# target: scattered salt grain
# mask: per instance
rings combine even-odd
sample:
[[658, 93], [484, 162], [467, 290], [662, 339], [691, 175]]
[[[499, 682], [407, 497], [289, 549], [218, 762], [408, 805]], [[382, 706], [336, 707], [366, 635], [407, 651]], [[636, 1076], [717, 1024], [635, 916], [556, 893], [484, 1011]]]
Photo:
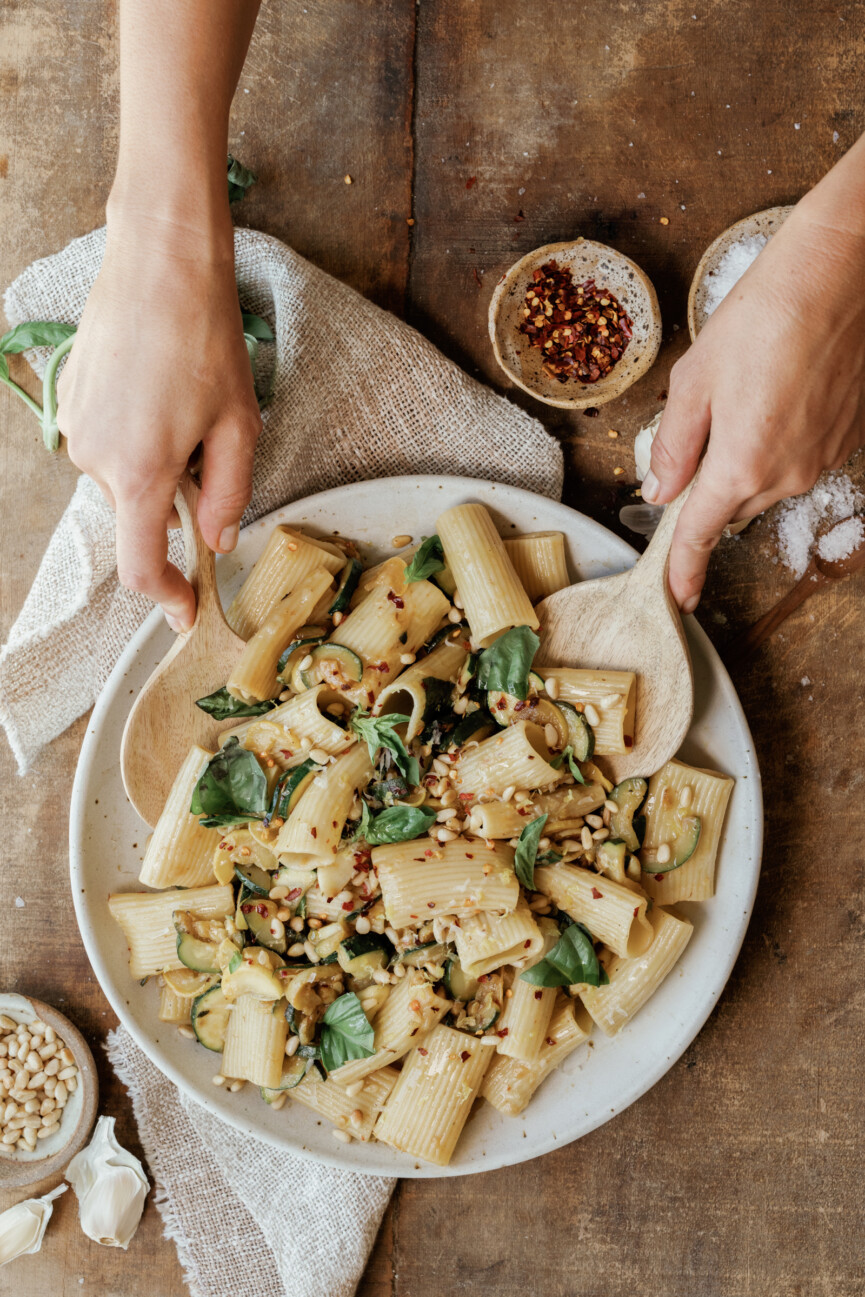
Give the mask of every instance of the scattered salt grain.
[[25, 902], [22, 897], [19, 896], [15, 898], [14, 905], [15, 903], [16, 908], [24, 908]]
[[810, 678], [807, 676], [803, 676], [800, 682], [802, 687], [806, 687], [810, 686], [811, 682]]
[[765, 235], [757, 234], [739, 240], [730, 247], [721, 259], [716, 269], [706, 277], [707, 291], [704, 309], [707, 316], [711, 315], [750, 267], [769, 240]]
[[842, 470], [822, 475], [810, 492], [787, 501], [781, 505], [777, 525], [777, 535], [780, 559], [795, 576], [800, 577], [807, 567], [814, 549], [818, 531], [830, 525], [850, 518], [865, 502], [865, 497]]
[[865, 525], [860, 517], [851, 517], [842, 522], [820, 538], [817, 547], [817, 552], [822, 559], [831, 562], [836, 562], [847, 558], [860, 546], [865, 538]]

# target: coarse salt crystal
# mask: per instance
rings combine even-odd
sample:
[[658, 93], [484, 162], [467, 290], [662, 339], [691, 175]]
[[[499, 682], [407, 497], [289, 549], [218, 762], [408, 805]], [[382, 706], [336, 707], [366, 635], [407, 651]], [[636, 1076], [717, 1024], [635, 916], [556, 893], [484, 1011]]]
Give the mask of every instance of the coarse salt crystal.
[[717, 268], [706, 277], [707, 290], [704, 311], [707, 316], [711, 315], [750, 267], [768, 242], [766, 235], [758, 234], [742, 239], [731, 245], [719, 262]]
[[820, 538], [817, 547], [817, 553], [823, 559], [831, 562], [843, 560], [848, 557], [860, 546], [865, 538], [865, 525], [860, 517], [851, 517], [836, 525], [831, 531]]
[[849, 519], [865, 501], [861, 492], [842, 470], [823, 474], [810, 492], [787, 501], [782, 505], [777, 524], [777, 535], [780, 558], [793, 575], [799, 577], [805, 572], [815, 545], [817, 533], [823, 526]]

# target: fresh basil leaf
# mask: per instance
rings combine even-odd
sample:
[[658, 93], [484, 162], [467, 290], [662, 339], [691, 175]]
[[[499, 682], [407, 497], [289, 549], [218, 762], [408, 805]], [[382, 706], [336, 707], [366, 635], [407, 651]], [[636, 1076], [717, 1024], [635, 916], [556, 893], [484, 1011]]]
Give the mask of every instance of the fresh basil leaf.
[[579, 924], [573, 923], [567, 927], [560, 940], [545, 958], [520, 974], [521, 979], [542, 987], [557, 987], [585, 983], [595, 986], [605, 984], [608, 979], [598, 960], [590, 934]]
[[412, 787], [420, 783], [420, 770], [418, 760], [410, 755], [402, 739], [395, 731], [395, 726], [409, 722], [410, 718], [403, 714], [393, 713], [386, 716], [372, 717], [358, 711], [351, 719], [350, 728], [367, 742], [370, 758], [375, 761], [378, 750], [383, 748], [391, 752], [398, 770]]
[[566, 759], [571, 775], [580, 783], [585, 785], [586, 781], [577, 763], [574, 758], [572, 745], [567, 745], [563, 751], [557, 756], [550, 760], [549, 764], [556, 769], [560, 769]]
[[76, 327], [65, 323], [40, 321], [28, 321], [15, 326], [0, 338], [0, 354], [17, 354], [32, 348], [47, 346], [55, 347], [76, 333]]
[[242, 957], [239, 952], [232, 955], [228, 967], [229, 973], [234, 973], [237, 969], [241, 967], [242, 961]]
[[426, 832], [435, 820], [435, 812], [421, 807], [394, 806], [386, 809], [374, 817], [370, 816], [362, 835], [370, 846], [380, 845], [411, 840]]
[[306, 918], [307, 912], [307, 897], [305, 892], [295, 908], [295, 917]]
[[433, 534], [421, 544], [407, 566], [405, 572], [405, 580], [407, 584], [426, 579], [432, 575], [444, 570], [445, 566], [442, 542], [437, 534]]
[[435, 737], [431, 732], [436, 724], [442, 732], [444, 719], [451, 710], [450, 705], [454, 689], [453, 682], [432, 677], [425, 677], [421, 683], [425, 693], [425, 706], [423, 716], [423, 727], [420, 738], [421, 743], [434, 742]]
[[219, 721], [232, 717], [242, 718], [260, 716], [274, 708], [278, 705], [275, 700], [268, 700], [247, 704], [229, 694], [225, 687], [211, 694], [197, 700], [195, 705]]
[[553, 850], [549, 850], [537, 856], [535, 865], [551, 865], [560, 863], [563, 858], [562, 855]]
[[233, 737], [211, 759], [199, 779], [193, 792], [190, 808], [191, 813], [199, 816], [218, 817], [219, 824], [231, 822], [227, 817], [234, 817], [234, 822], [261, 818], [267, 810], [267, 780], [254, 754], [240, 746], [237, 738]]
[[348, 1061], [371, 1057], [374, 1053], [374, 1030], [365, 1015], [358, 996], [353, 992], [348, 992], [340, 996], [329, 1005], [324, 1014], [320, 1045], [321, 1060], [329, 1073]]
[[229, 153], [227, 159], [227, 176], [229, 200], [230, 205], [241, 200], [249, 189], [256, 183], [257, 176]]
[[10, 381], [9, 367], [4, 355], [0, 354], [0, 380], [6, 382]]
[[200, 816], [199, 822], [202, 828], [228, 828], [249, 823], [253, 819], [257, 819], [261, 817], [248, 814], [238, 815], [227, 814], [221, 815]]
[[244, 333], [260, 341], [274, 341], [274, 335], [266, 320], [256, 315], [243, 312], [242, 316]]
[[522, 625], [507, 631], [479, 655], [477, 671], [477, 683], [482, 689], [502, 691], [524, 702], [528, 696], [529, 678], [532, 662], [540, 644], [539, 638], [528, 626]]
[[355, 831], [348, 841], [353, 842], [360, 838], [368, 840], [367, 835], [371, 830], [373, 818], [368, 804], [361, 797], [361, 818]]
[[539, 841], [543, 834], [544, 827], [548, 819], [548, 815], [544, 814], [526, 825], [520, 835], [515, 854], [515, 873], [520, 883], [529, 890], [534, 890], [534, 869], [536, 861]]

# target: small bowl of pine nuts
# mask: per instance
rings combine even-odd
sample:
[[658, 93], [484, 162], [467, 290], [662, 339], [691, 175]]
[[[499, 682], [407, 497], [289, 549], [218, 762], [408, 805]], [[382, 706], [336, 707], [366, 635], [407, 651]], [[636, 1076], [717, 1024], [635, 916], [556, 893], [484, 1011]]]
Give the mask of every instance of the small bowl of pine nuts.
[[0, 993], [0, 1188], [22, 1187], [60, 1171], [87, 1141], [95, 1118], [98, 1095], [98, 1080], [92, 1053], [80, 1032], [66, 1017], [39, 1000], [11, 993]]

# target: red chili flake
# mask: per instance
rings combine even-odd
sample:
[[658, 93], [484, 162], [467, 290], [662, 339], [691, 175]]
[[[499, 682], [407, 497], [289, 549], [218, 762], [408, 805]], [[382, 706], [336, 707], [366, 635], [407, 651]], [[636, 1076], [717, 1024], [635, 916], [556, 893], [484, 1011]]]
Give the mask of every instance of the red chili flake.
[[554, 1038], [547, 1036], [545, 1043], [549, 1046], [553, 1047], [557, 1044]]
[[313, 838], [317, 838], [317, 827], [313, 826], [310, 830], [311, 836], [313, 836]]
[[368, 702], [371, 707], [375, 701], [375, 694], [370, 690], [368, 690], [367, 693]]
[[517, 214], [514, 218], [514, 222], [517, 223], [524, 221], [526, 219], [524, 213], [522, 209], [520, 209]]
[[531, 944], [531, 940], [527, 939], [524, 943], [524, 948], [529, 948]]
[[458, 795], [459, 800], [471, 801], [474, 794], [465, 792]]
[[602, 899], [602, 894], [597, 888], [593, 886], [591, 892], [593, 899]]
[[636, 906], [633, 911], [633, 915], [636, 919], [639, 913], [639, 906]]
[[660, 873], [655, 875], [655, 881], [660, 882], [664, 880], [666, 874]]
[[241, 907], [241, 911], [244, 915], [252, 913], [256, 913], [263, 917], [267, 917], [269, 912], [267, 906], [262, 903], [250, 903], [244, 903]]
[[346, 911], [351, 911], [355, 908], [355, 904], [353, 899], [342, 904], [342, 909]]
[[466, 858], [469, 859], [474, 859], [474, 855], [475, 854], [466, 852]]
[[626, 735], [624, 737], [624, 741], [626, 748], [632, 747], [634, 741], [632, 736]]
[[657, 399], [659, 401], [665, 401], [668, 397], [668, 392], [666, 388], [658, 394]]
[[479, 288], [483, 286], [481, 278], [476, 267], [473, 270], [473, 275]]
[[393, 602], [396, 608], [401, 610], [405, 608], [404, 600], [395, 594], [394, 590], [390, 590], [387, 595], [387, 599], [392, 602]]
[[431, 909], [435, 908], [436, 903], [433, 901], [431, 901], [427, 903], [428, 908], [432, 908]]
[[632, 335], [632, 322], [614, 295], [605, 289], [599, 289], [591, 277], [580, 284], [574, 283], [571, 271], [552, 260], [533, 272], [532, 281], [526, 292], [519, 329], [543, 355], [543, 369], [548, 376], [562, 383], [572, 378], [585, 384], [594, 382], [609, 373], [627, 348]]
[[280, 749], [279, 751], [282, 756], [286, 758], [291, 758], [293, 755], [293, 751], [286, 749]]
[[410, 1035], [413, 1036], [418, 1032], [419, 1029], [420, 1028], [416, 1027], [411, 1031]]
[[502, 1028], [495, 1033], [501, 1038], [505, 1038], [509, 1033], [509, 1028]]
[[534, 998], [539, 1001], [542, 997], [542, 991], [537, 989], [534, 993]]
[[424, 855], [427, 858], [432, 858], [434, 853], [432, 849], [425, 850]]
[[517, 701], [514, 705], [513, 711], [517, 712], [525, 709], [529, 705], [527, 701]]
[[594, 418], [598, 417], [600, 412], [598, 408], [594, 407], [588, 407], [583, 411], [584, 417]]
[[338, 821], [334, 820], [332, 822], [332, 827], [336, 828], [337, 826], [337, 822]]
[[428, 1051], [426, 1048], [418, 1046], [417, 1049], [418, 1054], [424, 1057], [428, 1056]]
[[292, 901], [300, 897], [303, 888], [297, 887], [289, 891], [286, 897], [286, 901]]
[[468, 179], [465, 186], [467, 190], [472, 189], [477, 182], [477, 176], [473, 176]]
[[460, 1057], [463, 1062], [470, 1060], [471, 1055], [470, 1051], [465, 1050], [462, 1051]]

